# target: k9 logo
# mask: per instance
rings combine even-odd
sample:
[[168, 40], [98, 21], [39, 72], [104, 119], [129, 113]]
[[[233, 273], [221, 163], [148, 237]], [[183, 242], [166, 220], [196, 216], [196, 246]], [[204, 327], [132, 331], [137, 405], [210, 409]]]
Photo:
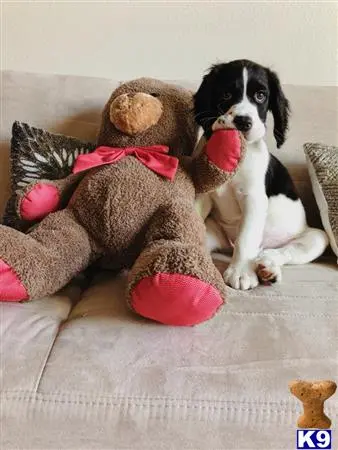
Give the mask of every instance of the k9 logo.
[[297, 432], [297, 449], [331, 449], [331, 430], [320, 430], [308, 429], [310, 430], [302, 429], [298, 429]]

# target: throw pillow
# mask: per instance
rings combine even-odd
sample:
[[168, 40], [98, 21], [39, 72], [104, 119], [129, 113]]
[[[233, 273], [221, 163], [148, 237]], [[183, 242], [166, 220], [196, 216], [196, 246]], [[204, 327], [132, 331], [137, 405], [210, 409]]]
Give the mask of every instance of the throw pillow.
[[53, 180], [63, 178], [70, 174], [74, 163], [78, 155], [91, 152], [95, 149], [95, 145], [90, 143], [83, 142], [75, 138], [49, 132], [45, 130], [33, 127], [25, 123], [16, 121], [13, 125], [12, 133], [10, 159], [11, 165], [11, 185], [13, 194], [7, 203], [3, 221], [4, 224], [24, 231], [28, 227], [25, 223], [19, 219], [16, 213], [16, 199], [15, 192], [23, 188], [34, 180], [45, 179]]
[[313, 190], [320, 213], [324, 228], [329, 237], [331, 247], [338, 258], [338, 147], [325, 145], [317, 143], [306, 143], [304, 147], [308, 168]]

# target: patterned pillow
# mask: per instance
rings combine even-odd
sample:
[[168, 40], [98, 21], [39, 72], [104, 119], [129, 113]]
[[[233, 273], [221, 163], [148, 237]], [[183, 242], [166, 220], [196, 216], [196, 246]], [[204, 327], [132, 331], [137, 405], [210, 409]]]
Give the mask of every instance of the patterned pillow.
[[332, 249], [338, 258], [338, 147], [324, 145], [317, 143], [305, 143], [304, 148], [313, 190], [320, 213], [324, 228], [329, 237]]
[[95, 149], [95, 145], [90, 143], [85, 143], [75, 138], [57, 134], [50, 133], [45, 130], [32, 127], [30, 125], [16, 121], [13, 125], [12, 129], [11, 150], [10, 156], [11, 164], [11, 185], [13, 194], [7, 203], [3, 221], [4, 224], [22, 230], [26, 229], [27, 225], [17, 217], [16, 210], [16, 197], [14, 193], [33, 181], [41, 179], [45, 179], [54, 180], [63, 178], [70, 174], [72, 168], [75, 160], [79, 154], [88, 153]]

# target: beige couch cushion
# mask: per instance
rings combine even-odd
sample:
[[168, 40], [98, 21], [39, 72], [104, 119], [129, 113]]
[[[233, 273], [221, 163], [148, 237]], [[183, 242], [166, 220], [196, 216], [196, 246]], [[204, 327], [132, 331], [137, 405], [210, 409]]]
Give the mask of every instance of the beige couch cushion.
[[[338, 279], [336, 269], [323, 263], [285, 269], [284, 284], [270, 288], [261, 287], [252, 292], [244, 293], [230, 290], [230, 302], [215, 319], [195, 328], [173, 328], [147, 322], [131, 314], [126, 308], [123, 296], [124, 277], [112, 281], [109, 275], [96, 282], [83, 296], [79, 303], [71, 310], [72, 303], [78, 298], [78, 288], [69, 289], [56, 296], [24, 305], [0, 305], [2, 328], [2, 359], [5, 363], [1, 393], [3, 434], [0, 448], [51, 449], [188, 449], [294, 449], [296, 420], [301, 410], [300, 405], [288, 391], [288, 382], [295, 378], [336, 378], [338, 371], [337, 345], [338, 333], [337, 286]], [[338, 400], [336, 396], [327, 402], [327, 411], [335, 426], [338, 422]]]

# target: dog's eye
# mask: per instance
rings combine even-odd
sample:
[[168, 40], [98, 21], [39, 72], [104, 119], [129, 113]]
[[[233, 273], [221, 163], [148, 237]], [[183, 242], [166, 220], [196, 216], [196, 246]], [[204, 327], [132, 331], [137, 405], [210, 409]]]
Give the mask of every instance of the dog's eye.
[[259, 91], [254, 94], [254, 98], [257, 103], [262, 103], [264, 102], [266, 98], [266, 94], [262, 91]]
[[227, 92], [223, 94], [223, 99], [226, 101], [230, 100], [232, 98], [232, 94], [229, 92]]

